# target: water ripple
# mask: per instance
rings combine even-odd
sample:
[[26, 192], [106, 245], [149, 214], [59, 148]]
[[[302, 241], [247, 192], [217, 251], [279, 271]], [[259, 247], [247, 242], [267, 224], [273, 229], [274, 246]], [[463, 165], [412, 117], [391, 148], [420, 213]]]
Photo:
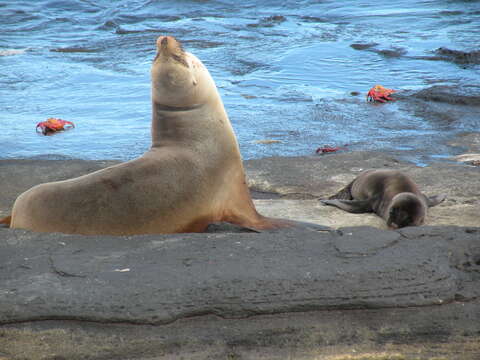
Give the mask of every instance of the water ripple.
[[[441, 107], [431, 106], [428, 115], [420, 105], [390, 104], [375, 107], [363, 101], [366, 91], [376, 83], [397, 89], [428, 89], [435, 85], [463, 86], [480, 83], [480, 65], [476, 59], [480, 37], [480, 12], [475, 2], [420, 0], [403, 0], [381, 3], [364, 0], [353, 2], [294, 0], [281, 1], [185, 0], [167, 3], [154, 0], [81, 0], [73, 2], [65, 0], [0, 1], [2, 16], [0, 27], [0, 121], [8, 125], [0, 135], [0, 157], [34, 156], [45, 153], [91, 159], [111, 158], [127, 160], [139, 155], [149, 147], [150, 89], [149, 71], [154, 54], [156, 37], [163, 34], [176, 36], [206, 64], [216, 81], [237, 134], [244, 157], [311, 154], [318, 145], [351, 143], [351, 149], [404, 149], [411, 159], [437, 158], [453, 150], [445, 145], [446, 139], [461, 131], [478, 129], [478, 122], [468, 109], [450, 110], [447, 117]], [[34, 134], [34, 124], [52, 115], [78, 123], [76, 130], [48, 138]], [[254, 142], [265, 139], [280, 140], [269, 144]], [[438, 53], [439, 49], [449, 49], [449, 53]]]

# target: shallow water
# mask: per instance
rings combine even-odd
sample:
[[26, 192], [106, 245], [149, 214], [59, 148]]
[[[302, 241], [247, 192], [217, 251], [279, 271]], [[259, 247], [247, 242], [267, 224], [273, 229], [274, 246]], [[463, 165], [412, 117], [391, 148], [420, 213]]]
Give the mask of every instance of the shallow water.
[[[467, 51], [480, 50], [480, 1], [433, 1], [402, 0], [394, 2], [342, 1], [186, 1], [167, 2], [148, 0], [127, 1], [87, 0], [73, 2], [60, 0], [16, 1], [0, 1], [0, 123], [4, 125], [0, 138], [0, 158], [15, 158], [52, 154], [88, 159], [131, 159], [143, 153], [150, 146], [150, 87], [149, 70], [155, 51], [155, 38], [166, 33], [176, 37], [205, 63], [214, 77], [237, 135], [244, 159], [272, 156], [310, 155], [321, 145], [348, 145], [349, 150], [404, 150], [407, 158], [420, 164], [456, 152], [445, 143], [459, 131], [479, 131], [480, 120], [474, 116], [453, 125], [430, 121], [402, 108], [401, 104], [393, 103], [377, 106], [365, 102], [365, 95], [369, 88], [378, 83], [394, 89], [420, 89], [434, 85], [480, 84], [480, 65], [430, 60], [438, 47]], [[35, 133], [35, 124], [49, 117], [58, 117], [75, 122], [77, 129], [53, 136], [42, 136]], [[367, 50], [355, 50], [351, 44], [378, 44]], [[256, 143], [265, 139], [281, 141], [269, 144]], [[360, 96], [351, 96], [352, 91], [360, 92]]]

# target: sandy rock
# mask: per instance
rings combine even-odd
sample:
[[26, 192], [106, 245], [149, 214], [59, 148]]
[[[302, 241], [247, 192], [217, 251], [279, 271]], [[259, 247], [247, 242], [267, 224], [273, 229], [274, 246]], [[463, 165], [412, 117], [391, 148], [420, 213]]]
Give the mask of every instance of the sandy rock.
[[[437, 163], [427, 167], [419, 167], [380, 153], [368, 152], [357, 152], [355, 153], [342, 153], [324, 156], [281, 158], [272, 158], [246, 161], [245, 166], [247, 171], [249, 184], [254, 190], [279, 194], [285, 199], [312, 199], [325, 198], [335, 193], [355, 178], [360, 171], [367, 169], [389, 168], [398, 169], [410, 175], [426, 195], [447, 194], [446, 201], [430, 209], [426, 225], [437, 225], [480, 226], [480, 168], [452, 163]], [[369, 225], [385, 229], [384, 223], [375, 216], [368, 214], [351, 214], [332, 207], [321, 207], [314, 201], [306, 201], [285, 203], [276, 198], [266, 205], [265, 200], [257, 201], [259, 208], [270, 216], [285, 216], [293, 219], [296, 215], [304, 219], [309, 216], [317, 222], [326, 225], [336, 227], [354, 225]], [[292, 205], [291, 210], [286, 204]]]

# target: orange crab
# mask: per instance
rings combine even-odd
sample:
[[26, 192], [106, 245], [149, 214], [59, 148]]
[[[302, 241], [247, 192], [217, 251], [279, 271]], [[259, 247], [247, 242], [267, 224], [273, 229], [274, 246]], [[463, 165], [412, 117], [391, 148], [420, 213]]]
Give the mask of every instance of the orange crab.
[[46, 135], [54, 133], [59, 131], [68, 130], [75, 127], [75, 126], [72, 122], [56, 118], [49, 118], [45, 121], [41, 122], [38, 123], [36, 127], [36, 131], [39, 132], [43, 133], [43, 135]]
[[323, 146], [325, 147], [321, 147], [316, 150], [316, 153], [319, 154], [324, 154], [336, 152], [340, 150], [346, 150], [346, 148], [344, 147], [332, 147], [328, 145]]
[[367, 94], [367, 101], [372, 101], [372, 102], [376, 101], [384, 103], [385, 102], [389, 101], [393, 101], [394, 99], [390, 97], [391, 94], [396, 92], [396, 90], [386, 88], [381, 85], [376, 85], [372, 88], [371, 88]]

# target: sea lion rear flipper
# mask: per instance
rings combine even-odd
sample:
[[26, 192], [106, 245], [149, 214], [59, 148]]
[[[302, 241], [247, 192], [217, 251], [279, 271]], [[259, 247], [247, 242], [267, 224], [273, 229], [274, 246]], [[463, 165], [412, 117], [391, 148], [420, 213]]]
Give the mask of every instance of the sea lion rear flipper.
[[363, 213], [372, 212], [373, 210], [371, 206], [372, 200], [353, 200], [331, 199], [326, 200], [320, 200], [323, 204], [328, 205], [335, 206], [339, 208], [348, 212], [355, 213]]
[[10, 227], [11, 223], [11, 216], [6, 216], [8, 217], [5, 217], [1, 219], [0, 218], [0, 223], [1, 225], [5, 225], [5, 227]]
[[432, 207], [437, 205], [445, 200], [447, 196], [445, 195], [447, 194], [439, 194], [441, 195], [436, 195], [428, 197], [424, 195], [425, 198], [427, 202], [428, 207]]
[[222, 222], [218, 222], [210, 223], [204, 231], [204, 232], [209, 233], [253, 233], [251, 232], [257, 233], [262, 232], [251, 227], [241, 226], [240, 226], [236, 224], [223, 221]]

